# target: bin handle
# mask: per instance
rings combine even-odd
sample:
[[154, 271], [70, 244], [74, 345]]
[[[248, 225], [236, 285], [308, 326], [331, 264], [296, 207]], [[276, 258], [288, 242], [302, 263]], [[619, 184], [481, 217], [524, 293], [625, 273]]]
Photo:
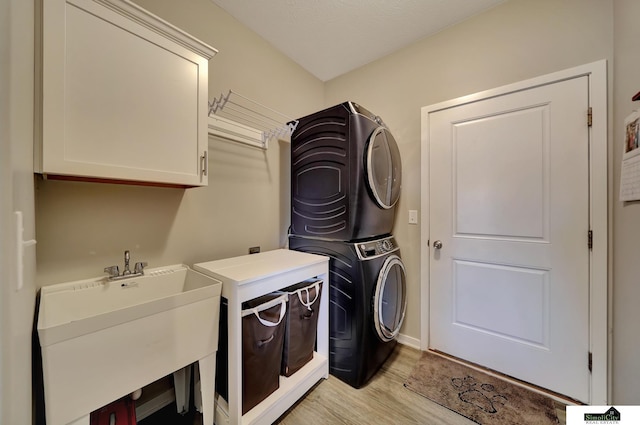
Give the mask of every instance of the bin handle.
[[263, 325], [268, 327], [272, 327], [276, 326], [280, 324], [285, 314], [286, 310], [286, 301], [284, 298], [281, 302], [280, 316], [277, 322], [271, 322], [260, 317], [258, 308], [255, 308], [251, 309], [251, 310], [256, 317], [260, 322]]
[[[317, 299], [319, 295], [320, 291], [319, 285], [320, 281], [316, 281], [313, 287], [315, 290], [315, 296], [313, 300], [309, 301], [310, 297], [309, 290], [312, 286], [305, 287], [298, 290], [297, 294], [300, 301], [308, 310], [312, 310], [310, 305], [313, 305]], [[306, 300], [308, 301], [303, 300], [302, 293], [303, 291], [306, 292]]]

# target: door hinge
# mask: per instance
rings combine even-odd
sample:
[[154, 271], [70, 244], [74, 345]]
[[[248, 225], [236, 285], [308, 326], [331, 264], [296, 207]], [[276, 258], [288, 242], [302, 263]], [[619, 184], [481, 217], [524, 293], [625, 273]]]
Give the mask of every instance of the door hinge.
[[588, 232], [588, 249], [591, 250], [593, 249], [593, 232], [594, 231], [590, 230]]
[[590, 128], [592, 126], [593, 118], [593, 114], [592, 107], [588, 107], [587, 118], [587, 123]]
[[592, 352], [589, 352], [588, 355], [588, 368], [591, 373], [592, 371], [593, 361], [593, 357]]

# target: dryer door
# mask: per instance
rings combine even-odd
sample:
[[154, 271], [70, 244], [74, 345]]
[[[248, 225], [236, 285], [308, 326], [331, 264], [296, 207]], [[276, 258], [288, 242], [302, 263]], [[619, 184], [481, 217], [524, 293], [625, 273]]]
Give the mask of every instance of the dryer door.
[[384, 262], [377, 279], [376, 289], [374, 299], [374, 323], [378, 336], [384, 341], [390, 341], [397, 336], [404, 319], [406, 307], [406, 282], [404, 266], [400, 258], [396, 255], [390, 255]]
[[368, 185], [373, 197], [380, 208], [389, 209], [393, 207], [399, 199], [401, 184], [401, 162], [399, 150], [396, 142], [389, 130], [384, 127], [378, 127], [371, 135], [368, 142], [366, 155], [367, 179]]

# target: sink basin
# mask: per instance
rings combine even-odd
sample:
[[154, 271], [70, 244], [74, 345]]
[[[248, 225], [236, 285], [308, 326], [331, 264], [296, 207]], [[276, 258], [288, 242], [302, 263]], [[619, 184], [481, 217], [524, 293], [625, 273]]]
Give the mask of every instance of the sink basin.
[[[215, 352], [217, 348], [221, 282], [181, 265], [146, 270], [143, 276], [109, 282], [105, 277], [46, 286], [41, 289], [37, 328], [42, 354], [47, 424], [78, 424], [88, 422], [89, 413], [129, 393], [190, 364], [203, 359], [213, 360], [213, 373], [215, 373]], [[211, 369], [209, 363], [205, 370]]]

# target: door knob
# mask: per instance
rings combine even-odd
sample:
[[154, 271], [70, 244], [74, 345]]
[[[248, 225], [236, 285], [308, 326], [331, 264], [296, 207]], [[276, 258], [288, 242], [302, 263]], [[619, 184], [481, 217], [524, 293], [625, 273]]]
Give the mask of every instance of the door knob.
[[441, 249], [443, 245], [441, 241], [439, 240], [438, 240], [434, 242], [433, 247], [436, 249]]

